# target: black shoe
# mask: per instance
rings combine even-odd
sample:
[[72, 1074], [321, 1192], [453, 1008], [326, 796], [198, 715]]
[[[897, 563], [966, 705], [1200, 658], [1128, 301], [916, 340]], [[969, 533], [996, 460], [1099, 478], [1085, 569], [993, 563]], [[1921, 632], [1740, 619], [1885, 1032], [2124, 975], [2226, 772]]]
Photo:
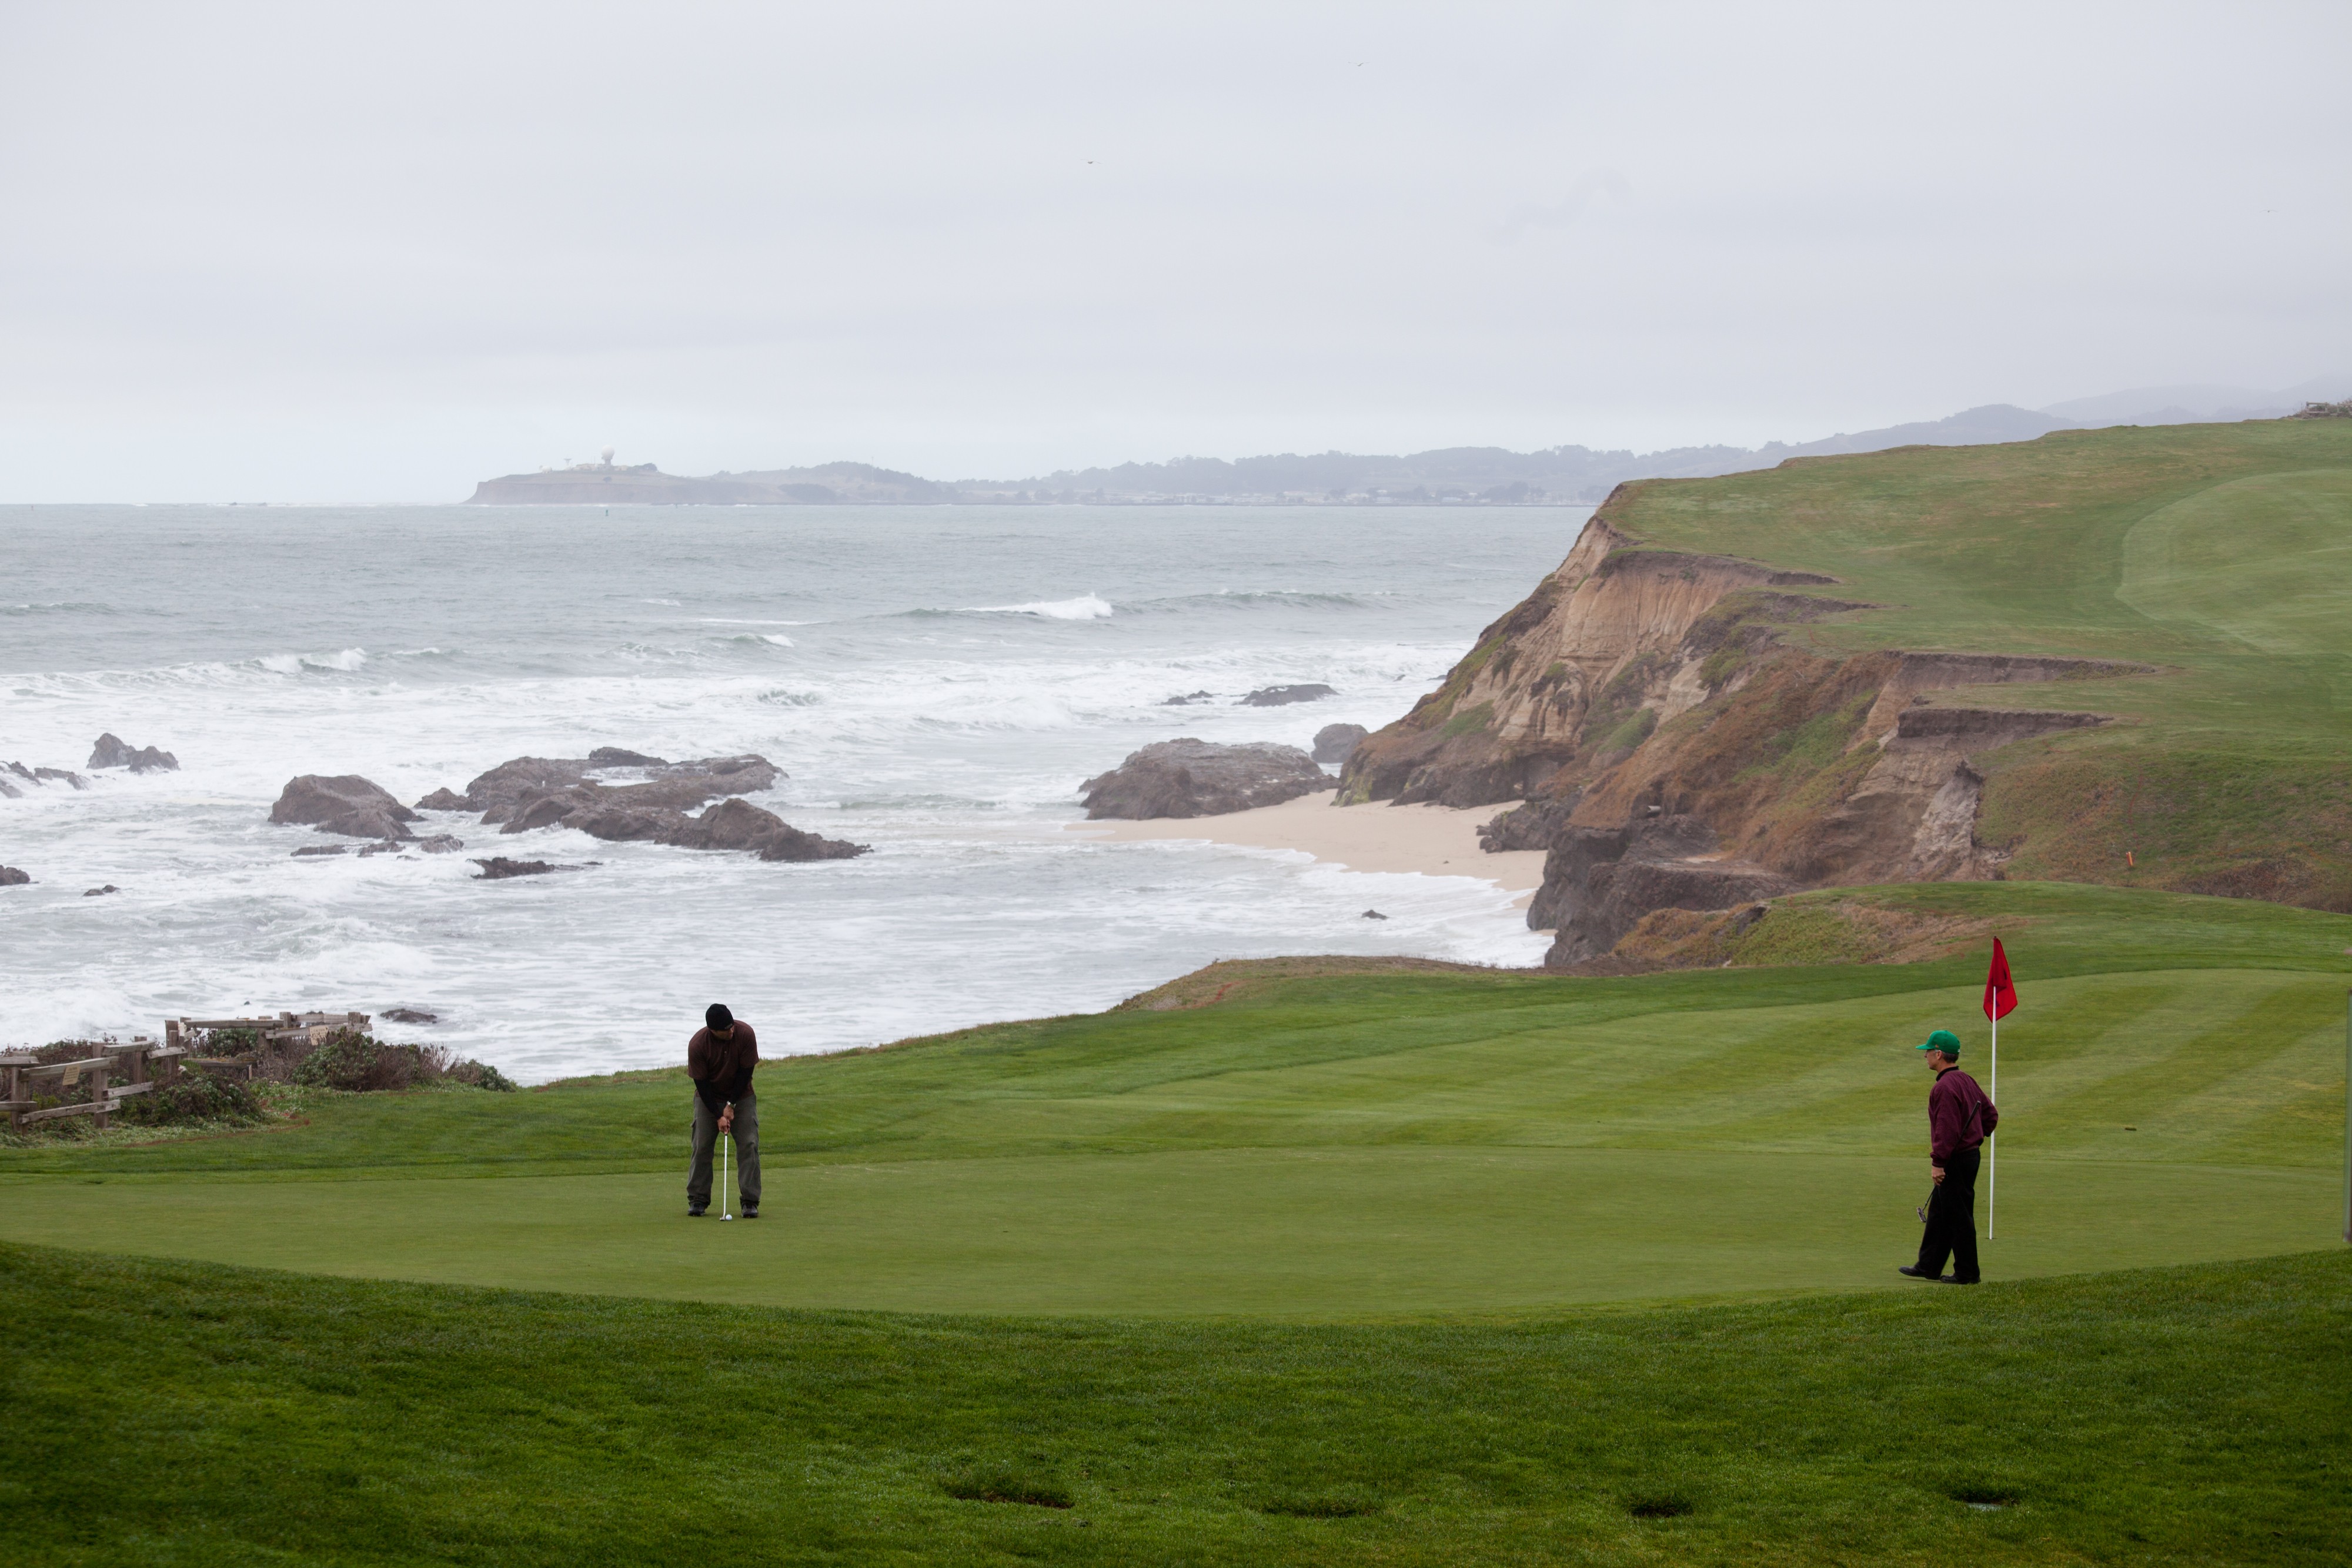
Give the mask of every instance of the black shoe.
[[1934, 1274], [1916, 1265], [1914, 1266], [1899, 1266], [1897, 1272], [1905, 1276], [1916, 1279], [1943, 1282], [1951, 1282], [1951, 1277]]
[[705, 1216], [707, 1207], [699, 1207], [690, 1206], [688, 1211], [688, 1218], [700, 1218]]
[[1979, 1278], [1962, 1279], [1953, 1275], [1948, 1275], [1943, 1277], [1937, 1281], [1942, 1283], [1960, 1285], [1974, 1285], [1981, 1282]]
[[739, 1217], [744, 1219], [750, 1219], [759, 1218], [758, 1211], [754, 1208], [746, 1208]]

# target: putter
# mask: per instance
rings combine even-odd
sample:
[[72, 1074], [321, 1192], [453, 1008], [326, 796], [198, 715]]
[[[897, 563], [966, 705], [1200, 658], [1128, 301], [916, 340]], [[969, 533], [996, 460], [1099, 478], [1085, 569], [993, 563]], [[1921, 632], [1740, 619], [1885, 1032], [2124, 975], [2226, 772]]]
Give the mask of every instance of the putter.
[[731, 1161], [731, 1134], [722, 1134], [722, 1170], [719, 1194], [722, 1205], [722, 1220], [730, 1220], [734, 1218], [728, 1208], [729, 1180], [728, 1170]]

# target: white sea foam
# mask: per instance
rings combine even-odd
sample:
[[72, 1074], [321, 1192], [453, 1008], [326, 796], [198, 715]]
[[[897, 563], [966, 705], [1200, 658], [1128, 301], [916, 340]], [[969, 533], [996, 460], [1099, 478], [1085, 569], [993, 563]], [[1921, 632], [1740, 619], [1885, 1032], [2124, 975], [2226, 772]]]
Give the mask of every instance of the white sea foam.
[[[78, 602], [101, 581], [114, 608], [103, 622], [55, 612], [0, 618], [10, 758], [79, 769], [100, 730], [177, 753], [181, 773], [97, 775], [88, 791], [33, 790], [0, 802], [0, 843], [36, 883], [0, 891], [0, 1045], [155, 1027], [163, 1016], [252, 1009], [425, 1006], [444, 1018], [425, 1037], [530, 1080], [673, 1061], [702, 1005], [728, 998], [778, 1051], [835, 1049], [995, 1019], [1101, 1007], [1217, 957], [1316, 950], [1530, 963], [1544, 946], [1494, 885], [1470, 878], [1370, 878], [1288, 854], [1187, 844], [1108, 844], [1065, 835], [1078, 781], [1155, 738], [1307, 741], [1322, 724], [1393, 719], [1564, 551], [1576, 520], [1497, 513], [1473, 577], [1432, 567], [1430, 518], [1402, 512], [1331, 520], [1218, 507], [1113, 535], [1092, 512], [1024, 524], [1015, 542], [981, 509], [804, 508], [788, 520], [716, 508], [663, 525], [519, 515], [485, 540], [478, 511], [415, 508], [394, 534], [336, 533], [341, 515], [273, 508], [195, 563], [155, 548], [189, 513], [122, 508], [0, 536], [0, 574], [26, 602]], [[757, 802], [799, 826], [876, 846], [859, 860], [797, 866], [547, 831], [511, 840], [462, 814], [431, 813], [416, 828], [466, 839], [462, 854], [292, 857], [294, 848], [342, 841], [267, 820], [291, 775], [359, 773], [410, 801], [516, 755], [579, 756], [605, 744], [678, 758], [758, 750], [791, 776]], [[351, 646], [350, 592], [269, 601], [254, 586], [327, 538], [352, 580], [400, 603], [398, 657]], [[1301, 707], [1161, 706], [1168, 696], [1303, 681], [1333, 685], [1338, 696]], [[495, 852], [601, 866], [564, 876], [480, 883], [468, 859]], [[1023, 601], [1032, 584], [1093, 579], [1105, 591], [1052, 605]], [[638, 583], [672, 589], [695, 620], [646, 610]], [[967, 601], [997, 609], [908, 617], [900, 607]], [[1291, 584], [1282, 593], [1216, 594], [1235, 581]], [[1328, 529], [1313, 550], [1294, 531]]]
[[1115, 614], [1114, 606], [1096, 595], [1087, 593], [1068, 600], [1007, 605], [973, 607], [963, 613], [1012, 614], [1032, 615], [1055, 620], [1079, 621], [1107, 618]]

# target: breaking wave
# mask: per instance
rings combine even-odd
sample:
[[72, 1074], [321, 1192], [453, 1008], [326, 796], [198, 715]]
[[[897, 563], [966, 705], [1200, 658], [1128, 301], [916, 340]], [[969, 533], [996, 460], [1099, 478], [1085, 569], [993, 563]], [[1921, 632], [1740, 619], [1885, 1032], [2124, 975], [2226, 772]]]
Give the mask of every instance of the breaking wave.
[[1061, 601], [1032, 602], [1010, 605], [971, 607], [956, 613], [1021, 614], [1055, 620], [1080, 621], [1108, 618], [1115, 613], [1113, 605], [1096, 595], [1089, 593]]
[[369, 662], [365, 649], [352, 647], [333, 653], [277, 654], [264, 655], [256, 662], [261, 668], [278, 674], [299, 674], [314, 672], [328, 673], [349, 673], [360, 669]]

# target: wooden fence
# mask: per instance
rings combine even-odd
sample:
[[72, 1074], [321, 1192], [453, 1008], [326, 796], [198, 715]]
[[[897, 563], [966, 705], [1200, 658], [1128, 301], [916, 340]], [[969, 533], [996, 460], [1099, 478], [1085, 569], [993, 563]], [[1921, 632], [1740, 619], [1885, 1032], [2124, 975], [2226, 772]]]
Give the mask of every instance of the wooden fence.
[[[212, 1019], [179, 1019], [165, 1020], [162, 1045], [142, 1035], [127, 1041], [82, 1042], [89, 1054], [69, 1061], [43, 1064], [30, 1052], [0, 1053], [0, 1110], [6, 1111], [12, 1133], [47, 1120], [78, 1115], [91, 1115], [97, 1129], [108, 1129], [110, 1113], [125, 1100], [174, 1082], [184, 1069], [250, 1082], [264, 1052], [278, 1043], [315, 1046], [340, 1030], [366, 1030], [371, 1020], [367, 1013], [282, 1013], [274, 1016]], [[254, 1050], [225, 1056], [200, 1053], [220, 1032], [248, 1031], [256, 1041]], [[52, 1080], [61, 1092], [87, 1085], [88, 1099], [43, 1107], [37, 1089]]]

